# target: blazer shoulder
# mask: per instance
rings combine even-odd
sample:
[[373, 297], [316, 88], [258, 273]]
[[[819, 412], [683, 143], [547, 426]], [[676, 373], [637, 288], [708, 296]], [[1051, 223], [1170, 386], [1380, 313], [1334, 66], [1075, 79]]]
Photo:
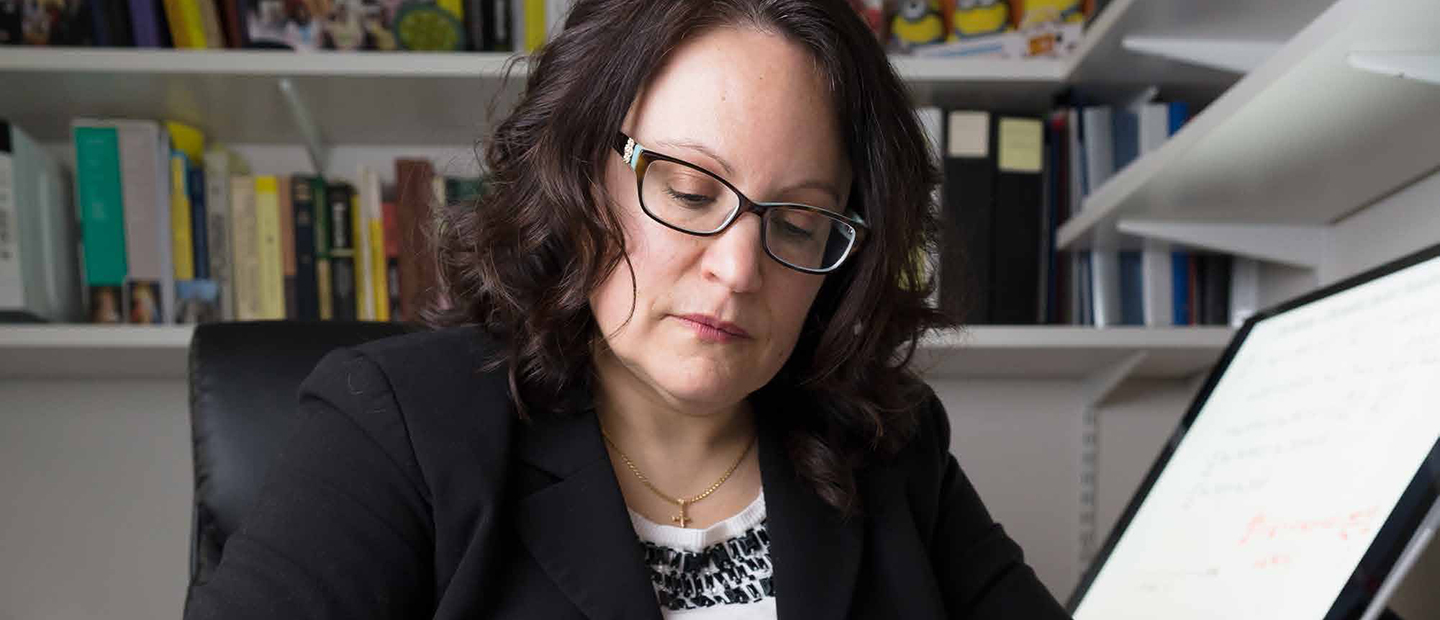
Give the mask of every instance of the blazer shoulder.
[[[497, 344], [478, 327], [456, 327], [387, 337], [331, 353], [311, 377], [318, 387], [384, 395], [387, 406], [356, 412], [351, 415], [384, 417], [378, 424], [397, 424], [410, 442], [415, 457], [427, 481], [461, 471], [494, 470], [506, 457], [516, 417], [508, 385], [508, 367], [503, 364], [488, 370], [486, 365], [500, 350]], [[394, 409], [393, 414], [381, 410]]]
[[374, 363], [394, 394], [403, 411], [410, 415], [437, 406], [446, 409], [464, 402], [479, 403], [506, 402], [509, 398], [507, 367], [502, 364], [490, 369], [488, 364], [500, 351], [498, 344], [478, 327], [466, 326], [417, 332], [380, 339], [352, 347], [356, 353]]

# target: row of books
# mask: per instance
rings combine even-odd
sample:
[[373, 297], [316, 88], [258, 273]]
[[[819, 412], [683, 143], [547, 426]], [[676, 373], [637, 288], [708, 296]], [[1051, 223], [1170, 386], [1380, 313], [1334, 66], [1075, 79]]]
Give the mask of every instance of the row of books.
[[434, 205], [475, 199], [484, 190], [481, 179], [438, 176], [427, 159], [396, 159], [396, 184], [382, 187], [377, 170], [362, 165], [351, 180], [327, 179], [313, 175], [252, 175], [245, 160], [223, 147], [206, 147], [202, 133], [182, 123], [119, 119], [80, 119], [73, 121], [75, 208], [70, 205], [63, 172], [55, 159], [18, 128], [5, 124], [0, 149], [0, 320], [158, 324], [230, 320], [297, 319], [413, 320], [436, 283], [428, 242]]
[[1065, 106], [1042, 116], [983, 110], [923, 108], [916, 111], [943, 165], [944, 179], [936, 200], [942, 225], [941, 253], [927, 262], [938, 266], [940, 286], [934, 304], [972, 324], [1049, 324], [1111, 326], [1225, 325], [1238, 323], [1257, 309], [1259, 266], [1255, 260], [1212, 253], [1198, 253], [1152, 241], [1142, 250], [1061, 251], [1055, 246], [1058, 227], [1083, 208], [1085, 197], [1130, 163], [1164, 143], [1190, 116], [1185, 102], [1151, 103], [1132, 106]]
[[877, 36], [892, 53], [932, 56], [1016, 58], [1068, 56], [1077, 49], [1086, 23], [1104, 6], [1104, 0], [852, 0], [851, 4], [861, 15]]
[[269, 48], [299, 50], [533, 51], [558, 29], [573, 0], [24, 0], [0, 0], [0, 44], [170, 48]]

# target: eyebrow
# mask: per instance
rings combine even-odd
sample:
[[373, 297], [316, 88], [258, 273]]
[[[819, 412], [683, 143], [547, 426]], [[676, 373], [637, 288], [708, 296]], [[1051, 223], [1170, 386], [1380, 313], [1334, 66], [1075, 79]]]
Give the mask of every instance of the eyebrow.
[[[704, 144], [690, 140], [661, 140], [654, 143], [658, 146], [694, 150], [708, 157], [720, 165], [728, 177], [733, 177], [735, 173], [733, 168], [726, 159]], [[800, 189], [813, 189], [825, 192], [833, 198], [838, 209], [842, 199], [833, 184], [817, 179], [812, 179], [780, 189], [782, 193], [788, 192]]]

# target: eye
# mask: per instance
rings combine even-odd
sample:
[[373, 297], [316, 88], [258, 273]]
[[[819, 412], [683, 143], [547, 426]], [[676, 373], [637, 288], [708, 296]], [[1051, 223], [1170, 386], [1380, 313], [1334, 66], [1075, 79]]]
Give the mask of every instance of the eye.
[[711, 205], [716, 201], [713, 196], [702, 193], [696, 193], [683, 191], [671, 186], [667, 186], [665, 192], [671, 203], [687, 208], [694, 209], [704, 208]]

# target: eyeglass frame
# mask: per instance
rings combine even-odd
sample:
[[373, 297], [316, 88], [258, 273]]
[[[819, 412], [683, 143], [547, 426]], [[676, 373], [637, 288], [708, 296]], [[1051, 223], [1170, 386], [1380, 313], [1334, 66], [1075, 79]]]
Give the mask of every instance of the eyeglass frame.
[[[721, 234], [747, 213], [755, 213], [761, 220], [761, 245], [767, 256], [784, 266], [805, 273], [821, 275], [831, 273], [839, 269], [859, 250], [869, 231], [868, 223], [852, 210], [842, 214], [835, 211], [801, 203], [779, 202], [758, 202], [750, 199], [723, 177], [701, 166], [657, 152], [641, 145], [623, 132], [617, 130], [616, 141], [611, 145], [636, 175], [637, 195], [643, 212], [654, 221], [670, 229], [693, 236], [710, 237]], [[645, 204], [643, 193], [643, 179], [649, 164], [657, 160], [666, 161], [693, 169], [715, 179], [736, 195], [739, 200], [737, 206], [715, 230], [707, 232], [698, 232], [682, 228], [665, 221], [650, 210]], [[850, 226], [854, 232], [845, 251], [833, 266], [827, 269], [816, 269], [797, 266], [780, 258], [768, 247], [765, 215], [770, 209], [781, 207], [815, 213], [824, 217]]]

